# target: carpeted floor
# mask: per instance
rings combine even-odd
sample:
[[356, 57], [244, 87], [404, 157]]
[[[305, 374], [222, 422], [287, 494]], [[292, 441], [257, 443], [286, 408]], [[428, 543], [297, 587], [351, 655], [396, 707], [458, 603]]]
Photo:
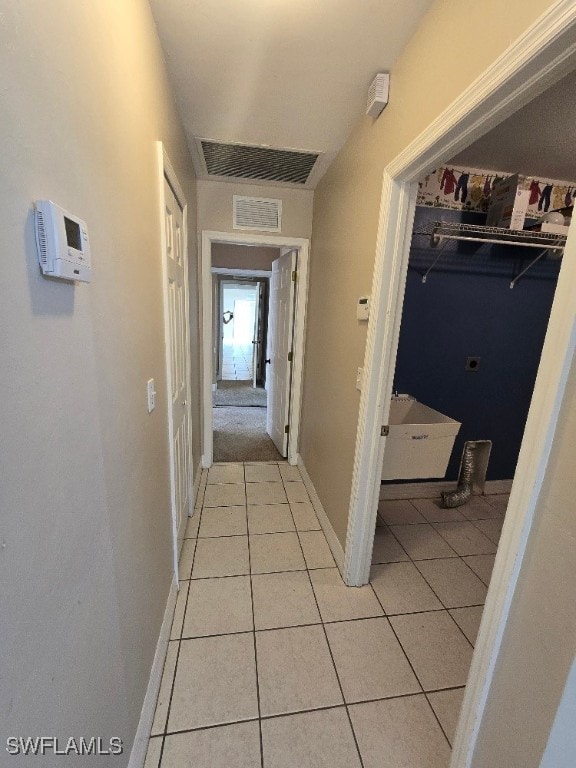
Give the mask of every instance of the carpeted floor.
[[254, 388], [251, 381], [233, 380], [224, 380], [217, 383], [217, 389], [213, 394], [213, 402], [214, 406], [259, 406], [266, 407], [267, 403], [267, 391], [260, 387]]
[[274, 444], [266, 432], [266, 408], [250, 407], [221, 406], [213, 408], [213, 422], [214, 462], [260, 461], [273, 461], [283, 459]]

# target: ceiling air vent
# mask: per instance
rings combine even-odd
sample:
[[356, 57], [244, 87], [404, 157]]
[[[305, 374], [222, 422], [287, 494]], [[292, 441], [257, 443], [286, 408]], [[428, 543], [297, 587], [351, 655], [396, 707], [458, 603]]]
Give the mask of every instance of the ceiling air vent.
[[208, 174], [228, 177], [305, 184], [319, 155], [314, 153], [245, 145], [220, 143], [202, 139], [200, 142]]
[[244, 229], [281, 232], [281, 225], [282, 201], [277, 199], [270, 199], [254, 197], [249, 197], [233, 195], [233, 229]]

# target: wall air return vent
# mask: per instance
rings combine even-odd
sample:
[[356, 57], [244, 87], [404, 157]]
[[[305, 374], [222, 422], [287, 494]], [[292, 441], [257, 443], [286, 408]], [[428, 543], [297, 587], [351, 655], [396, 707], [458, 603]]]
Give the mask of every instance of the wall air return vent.
[[270, 199], [255, 197], [249, 197], [233, 195], [233, 229], [244, 229], [274, 232], [281, 232], [282, 201], [277, 199]]
[[305, 184], [319, 155], [314, 153], [245, 145], [220, 143], [201, 139], [202, 151], [208, 174], [227, 177], [301, 184]]

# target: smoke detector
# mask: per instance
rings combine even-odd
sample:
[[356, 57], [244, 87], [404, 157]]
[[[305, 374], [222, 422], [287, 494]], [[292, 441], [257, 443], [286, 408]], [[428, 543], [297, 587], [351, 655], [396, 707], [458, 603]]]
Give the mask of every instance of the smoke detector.
[[377, 73], [369, 88], [368, 94], [366, 114], [376, 118], [379, 116], [388, 103], [390, 74], [386, 73]]

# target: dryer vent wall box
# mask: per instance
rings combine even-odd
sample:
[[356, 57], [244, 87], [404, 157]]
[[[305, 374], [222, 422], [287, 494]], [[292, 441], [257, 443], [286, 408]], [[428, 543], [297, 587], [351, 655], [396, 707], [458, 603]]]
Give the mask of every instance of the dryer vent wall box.
[[91, 282], [91, 256], [86, 223], [49, 200], [35, 202], [35, 230], [39, 264], [44, 275], [57, 278], [87, 282]]

